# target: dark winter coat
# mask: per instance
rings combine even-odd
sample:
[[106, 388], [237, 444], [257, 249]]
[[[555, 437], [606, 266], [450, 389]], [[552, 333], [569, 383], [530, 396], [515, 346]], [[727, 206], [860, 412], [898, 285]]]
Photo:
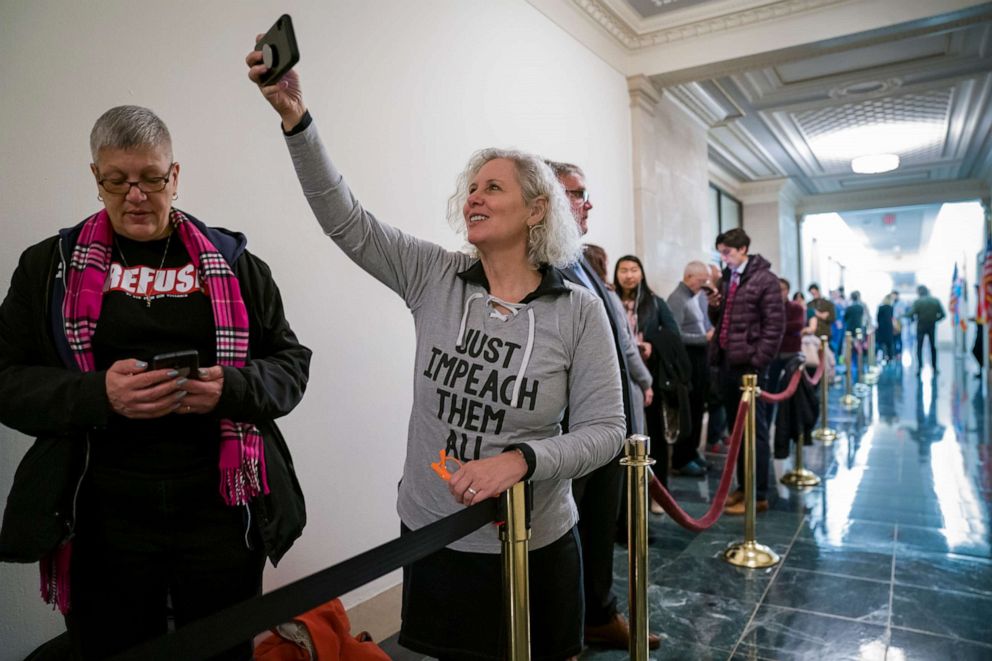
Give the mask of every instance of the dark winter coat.
[[712, 359], [715, 364], [723, 362], [732, 367], [744, 367], [759, 370], [764, 369], [778, 353], [785, 327], [785, 309], [777, 276], [770, 269], [770, 263], [759, 254], [750, 256], [737, 288], [730, 313], [726, 348], [719, 348], [719, 337], [726, 308], [731, 276], [730, 268], [723, 269], [720, 306], [708, 308], [715, 330]]
[[[61, 323], [61, 305], [65, 293], [62, 276], [79, 234], [81, 224], [28, 248], [22, 255], [0, 310], [0, 423], [37, 438], [17, 468], [0, 529], [0, 561], [31, 562], [52, 551], [58, 542], [71, 535], [75, 523], [74, 496], [85, 473], [89, 451], [89, 432], [105, 427], [111, 414], [105, 388], [105, 371], [80, 372], [72, 359]], [[301, 399], [308, 379], [311, 351], [299, 343], [284, 316], [281, 297], [266, 264], [245, 250], [244, 235], [208, 227], [189, 217], [227, 259], [238, 279], [249, 318], [249, 357], [243, 368], [224, 367], [225, 387], [215, 413], [220, 416], [256, 424], [263, 437], [269, 494], [251, 500], [252, 520], [257, 527], [269, 557], [275, 565], [301, 533], [306, 521], [304, 501], [288, 448], [273, 420], [291, 411]]]
[[638, 330], [652, 347], [651, 354], [646, 363], [652, 376], [655, 399], [673, 412], [677, 411], [678, 429], [678, 438], [687, 437], [691, 429], [691, 415], [688, 394], [691, 387], [691, 363], [681, 339], [681, 332], [667, 303], [654, 294], [640, 297], [638, 306]]
[[[783, 459], [789, 456], [792, 442], [797, 442], [801, 432], [807, 445], [811, 442], [811, 434], [819, 415], [819, 402], [815, 388], [808, 383], [805, 378], [800, 378], [795, 395], [777, 404], [774, 446], [774, 458]], [[805, 369], [801, 354], [785, 364], [778, 379], [779, 390], [784, 390], [797, 369]]]

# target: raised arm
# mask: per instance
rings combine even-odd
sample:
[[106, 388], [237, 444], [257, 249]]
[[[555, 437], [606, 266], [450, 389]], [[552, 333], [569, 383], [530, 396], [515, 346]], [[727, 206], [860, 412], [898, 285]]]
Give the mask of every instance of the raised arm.
[[[453, 267], [453, 255], [439, 246], [419, 239], [379, 221], [363, 208], [331, 161], [304, 102], [298, 73], [291, 69], [275, 85], [259, 86], [262, 95], [279, 115], [296, 172], [305, 196], [322, 229], [356, 264], [402, 296], [411, 310], [417, 307], [429, 283], [444, 269]], [[250, 79], [257, 84], [267, 69], [261, 62], [261, 53], [252, 50], [246, 57]]]

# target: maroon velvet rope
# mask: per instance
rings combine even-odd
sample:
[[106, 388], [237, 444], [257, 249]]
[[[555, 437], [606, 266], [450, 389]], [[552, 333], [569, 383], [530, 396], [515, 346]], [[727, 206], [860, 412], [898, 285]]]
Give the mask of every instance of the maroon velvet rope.
[[799, 380], [804, 369], [800, 366], [793, 374], [789, 382], [787, 387], [783, 392], [774, 394], [761, 391], [759, 395], [762, 400], [766, 402], [777, 403], [789, 398], [794, 394], [798, 386]]
[[825, 351], [821, 356], [819, 364], [813, 376], [811, 377], [806, 373], [805, 368], [800, 368], [807, 382], [812, 386], [817, 386], [824, 372], [826, 359]]
[[677, 523], [686, 529], [696, 532], [704, 531], [713, 525], [721, 516], [730, 484], [730, 479], [734, 472], [743, 435], [744, 425], [750, 405], [748, 397], [742, 397], [738, 409], [722, 476], [715, 496], [707, 513], [699, 519], [692, 518], [682, 509], [660, 481], [652, 474], [649, 487], [652, 498], [661, 504], [666, 513]]

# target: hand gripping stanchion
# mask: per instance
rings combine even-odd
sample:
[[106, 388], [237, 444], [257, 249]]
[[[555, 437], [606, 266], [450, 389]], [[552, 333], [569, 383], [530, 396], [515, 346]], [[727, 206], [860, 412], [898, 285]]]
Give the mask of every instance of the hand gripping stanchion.
[[517, 482], [501, 496], [502, 504], [505, 509], [505, 522], [500, 528], [500, 537], [502, 544], [504, 594], [504, 603], [507, 620], [507, 635], [509, 658], [513, 661], [530, 661], [529, 574], [528, 556], [530, 532], [525, 482]]
[[856, 410], [860, 404], [860, 399], [852, 394], [851, 354], [852, 348], [852, 333], [848, 330], [845, 334], [844, 352], [845, 372], [845, 393], [840, 399], [841, 406], [846, 410]]
[[812, 432], [813, 438], [821, 441], [826, 445], [830, 445], [837, 437], [837, 430], [829, 427], [828, 422], [829, 394], [828, 390], [829, 384], [828, 373], [826, 367], [826, 357], [827, 345], [829, 338], [826, 334], [820, 337], [821, 342], [820, 353], [820, 360], [823, 371], [820, 381], [820, 416], [821, 426]]
[[620, 463], [627, 469], [628, 539], [628, 589], [630, 634], [629, 643], [629, 657], [636, 661], [647, 661], [649, 645], [649, 623], [647, 598], [648, 576], [648, 523], [647, 519], [648, 505], [648, 469], [656, 461], [648, 456], [649, 437], [635, 434], [628, 438], [625, 445], [625, 456]]
[[755, 492], [756, 438], [756, 409], [758, 401], [757, 375], [748, 374], [743, 377], [743, 397], [748, 399], [750, 405], [748, 410], [744, 438], [744, 466], [745, 470], [744, 489], [745, 517], [745, 541], [732, 544], [723, 552], [724, 560], [736, 566], [752, 568], [764, 568], [776, 565], [781, 559], [771, 548], [757, 543], [755, 539]]

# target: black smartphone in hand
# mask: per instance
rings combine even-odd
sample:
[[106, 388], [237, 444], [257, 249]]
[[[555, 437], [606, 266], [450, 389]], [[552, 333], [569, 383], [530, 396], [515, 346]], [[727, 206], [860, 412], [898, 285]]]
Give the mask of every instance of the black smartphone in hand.
[[263, 52], [263, 63], [270, 69], [261, 77], [260, 84], [265, 86], [274, 84], [299, 61], [299, 53], [291, 18], [288, 14], [283, 14], [256, 45], [255, 50]]
[[151, 360], [151, 370], [168, 369], [175, 369], [179, 374], [179, 376], [189, 378], [192, 374], [192, 378], [198, 378], [197, 374], [199, 367], [198, 352], [195, 350], [184, 350], [180, 351], [160, 354], [155, 355]]

